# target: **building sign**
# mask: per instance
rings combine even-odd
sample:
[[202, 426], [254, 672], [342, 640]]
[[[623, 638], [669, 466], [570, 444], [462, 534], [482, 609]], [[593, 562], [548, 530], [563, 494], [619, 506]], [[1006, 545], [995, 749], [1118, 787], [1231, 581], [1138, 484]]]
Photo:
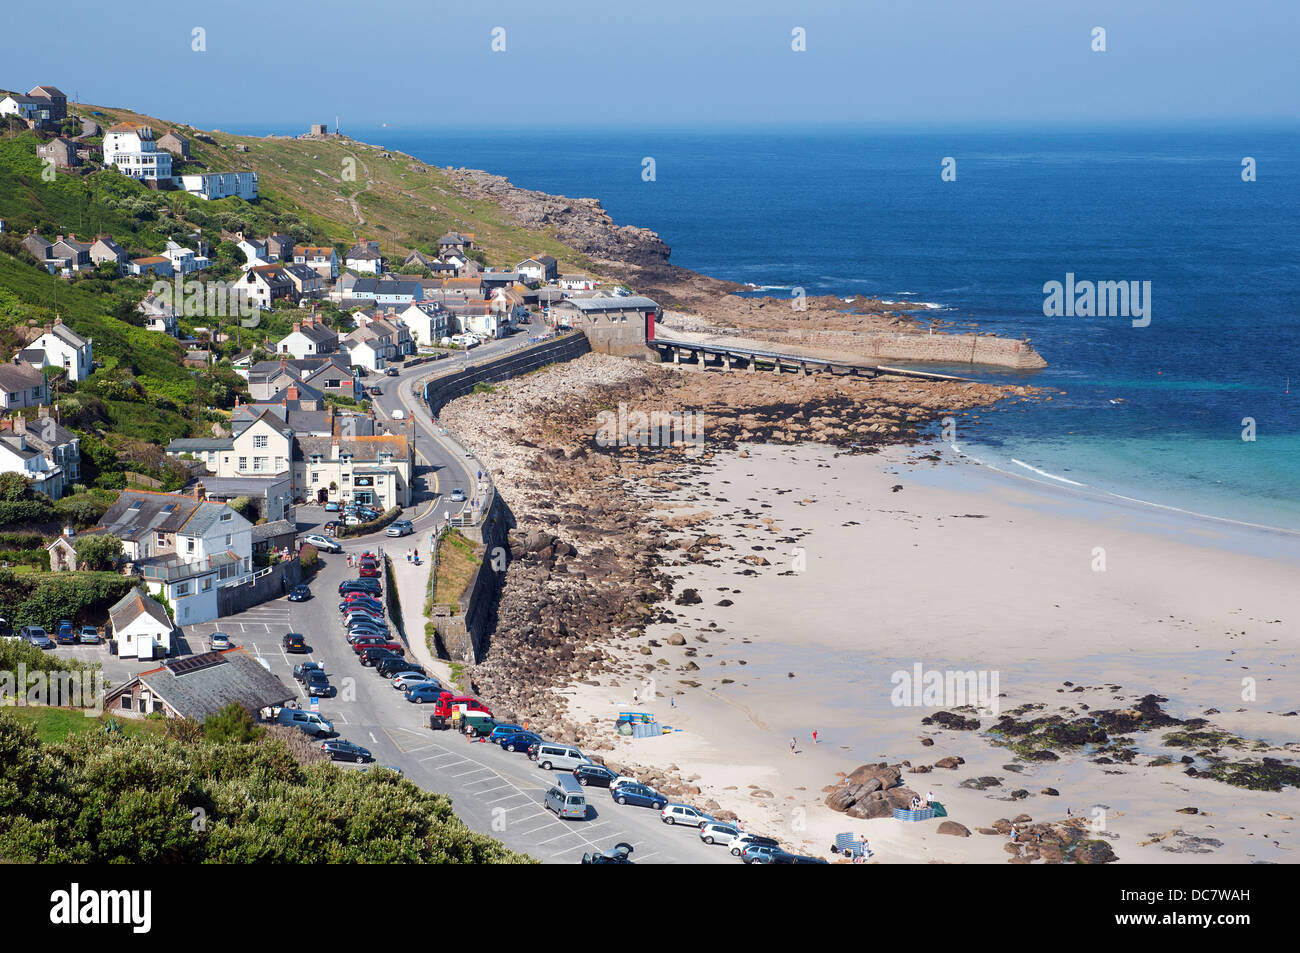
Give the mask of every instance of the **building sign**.
[[361, 486], [369, 487], [374, 485], [374, 479], [370, 476], [356, 476], [353, 480], [354, 486], [362, 487]]

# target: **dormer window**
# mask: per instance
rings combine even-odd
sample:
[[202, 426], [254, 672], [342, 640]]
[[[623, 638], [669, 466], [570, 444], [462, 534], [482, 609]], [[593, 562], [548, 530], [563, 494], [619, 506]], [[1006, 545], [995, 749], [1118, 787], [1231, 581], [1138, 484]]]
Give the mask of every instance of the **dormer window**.
[[224, 513], [220, 516], [220, 521], [231, 521], [233, 514], [228, 512]]

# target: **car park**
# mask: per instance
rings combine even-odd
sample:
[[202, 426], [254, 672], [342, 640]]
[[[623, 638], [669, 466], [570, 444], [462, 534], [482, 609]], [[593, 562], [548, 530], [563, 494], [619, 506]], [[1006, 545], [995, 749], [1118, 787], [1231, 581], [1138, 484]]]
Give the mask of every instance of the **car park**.
[[290, 602], [300, 602], [305, 601], [310, 598], [310, 589], [305, 585], [299, 584], [290, 588], [287, 597]]
[[699, 828], [716, 819], [701, 811], [688, 805], [669, 803], [661, 811], [661, 818], [664, 823], [672, 825], [686, 825]]
[[318, 671], [324, 674], [324, 668], [322, 663], [315, 661], [305, 661], [305, 662], [295, 665], [293, 669], [293, 678], [297, 681], [301, 682], [313, 671]]
[[554, 742], [544, 741], [537, 745], [535, 754], [530, 751], [530, 758], [537, 761], [539, 767], [544, 770], [558, 769], [565, 771], [571, 771], [583, 764], [590, 763], [590, 759], [583, 755], [579, 749], [571, 745]]
[[512, 734], [499, 737], [496, 741], [503, 750], [511, 752], [526, 752], [532, 746], [540, 744], [542, 740], [540, 736], [530, 731], [520, 731]]
[[[382, 618], [361, 612], [347, 614], [343, 621], [343, 627], [349, 634], [349, 642], [363, 634], [387, 634], [389, 630], [387, 625]], [[358, 630], [372, 630], [365, 633]]]
[[520, 725], [499, 723], [494, 729], [488, 739], [493, 743], [499, 743], [500, 739], [505, 736], [519, 733], [525, 730]]
[[571, 775], [556, 775], [553, 784], [544, 796], [544, 807], [555, 812], [560, 819], [586, 819], [588, 808], [585, 795], [581, 787]]
[[618, 804], [646, 807], [662, 810], [668, 803], [667, 798], [646, 785], [638, 783], [624, 783], [611, 789], [611, 796]]
[[345, 595], [343, 600], [338, 607], [340, 612], [345, 612], [351, 609], [365, 609], [380, 615], [384, 614], [384, 606], [379, 600], [365, 593], [352, 592]]
[[209, 640], [209, 646], [211, 651], [219, 651], [228, 649], [232, 647], [229, 636], [225, 633], [221, 632], [213, 632]]
[[88, 644], [95, 645], [102, 644], [103, 640], [95, 626], [89, 625], [83, 625], [79, 631], [78, 640], [81, 644]]
[[395, 520], [386, 528], [386, 535], [390, 537], [400, 537], [413, 534], [414, 530], [413, 523], [409, 520]]
[[365, 623], [359, 623], [347, 629], [347, 641], [354, 646], [358, 640], [378, 637], [382, 642], [391, 640], [391, 634], [387, 627], [381, 624]]
[[378, 674], [385, 678], [390, 680], [400, 675], [406, 675], [412, 677], [417, 677], [427, 680], [438, 681], [426, 674], [422, 666], [404, 659], [401, 661], [379, 666]]
[[297, 653], [302, 654], [310, 651], [303, 635], [299, 633], [286, 633], [282, 639], [282, 648], [287, 653]]
[[373, 762], [374, 758], [369, 750], [357, 744], [341, 739], [324, 740], [320, 747], [321, 751], [327, 754], [333, 760], [351, 761], [358, 763]]
[[739, 829], [731, 825], [720, 822], [709, 822], [701, 826], [699, 836], [704, 843], [712, 845], [717, 844], [724, 846], [730, 845], [740, 834]]
[[364, 559], [360, 562], [359, 575], [363, 578], [374, 578], [378, 576], [378, 569], [376, 561], [373, 558], [368, 560]]

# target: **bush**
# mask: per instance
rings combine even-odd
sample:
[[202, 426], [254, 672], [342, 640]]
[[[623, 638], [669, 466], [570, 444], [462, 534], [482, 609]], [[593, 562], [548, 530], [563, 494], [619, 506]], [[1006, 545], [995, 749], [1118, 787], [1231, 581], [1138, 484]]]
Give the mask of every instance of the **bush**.
[[315, 568], [319, 560], [319, 554], [317, 548], [311, 544], [307, 543], [302, 545], [299, 552], [299, 560], [304, 570], [310, 570]]
[[74, 542], [79, 563], [94, 571], [108, 570], [114, 567], [123, 554], [122, 540], [115, 535], [107, 533], [77, 537]]

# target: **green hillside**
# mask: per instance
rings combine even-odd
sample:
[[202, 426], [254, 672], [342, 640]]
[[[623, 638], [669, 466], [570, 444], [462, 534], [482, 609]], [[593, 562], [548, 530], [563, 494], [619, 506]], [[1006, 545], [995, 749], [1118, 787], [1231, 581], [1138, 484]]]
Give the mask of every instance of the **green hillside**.
[[[134, 257], [158, 254], [169, 239], [191, 248], [203, 241], [215, 266], [193, 277], [225, 281], [238, 277], [243, 257], [221, 232], [286, 233], [301, 241], [334, 246], [340, 253], [360, 238], [378, 239], [387, 258], [399, 263], [411, 249], [436, 255], [438, 238], [449, 229], [473, 233], [487, 263], [501, 266], [542, 252], [556, 256], [563, 268], [593, 272], [592, 263], [548, 234], [513, 226], [492, 202], [466, 200], [443, 171], [404, 155], [341, 137], [320, 140], [246, 137], [200, 130], [119, 109], [69, 104], [70, 113], [93, 118], [103, 129], [120, 120], [148, 124], [159, 135], [172, 128], [189, 138], [192, 155], [176, 172], [253, 170], [259, 174], [259, 200], [250, 204], [234, 198], [210, 202], [176, 191], [155, 191], [113, 170], [96, 166], [57, 173], [50, 182], [36, 148], [46, 139], [10, 120], [0, 126], [0, 217], [6, 224], [0, 243], [0, 359], [7, 360], [56, 317], [94, 342], [94, 358], [102, 367], [78, 386], [55, 378], [54, 391], [61, 421], [84, 436], [87, 485], [120, 488], [131, 471], [168, 482], [173, 478], [160, 449], [174, 438], [204, 434], [248, 391], [225, 359], [241, 348], [264, 346], [284, 335], [301, 311], [289, 305], [264, 313], [257, 331], [243, 329], [235, 317], [197, 316], [180, 320], [183, 333], [210, 327], [214, 339], [228, 333], [230, 341], [212, 341], [212, 367], [184, 365], [185, 345], [145, 328], [136, 308], [154, 280], [97, 272], [68, 279], [52, 276], [21, 249], [21, 237], [35, 228], [48, 240], [75, 234], [81, 241], [108, 233]], [[341, 328], [344, 317], [327, 304], [322, 309], [326, 323]], [[99, 145], [100, 135], [84, 141]]]

